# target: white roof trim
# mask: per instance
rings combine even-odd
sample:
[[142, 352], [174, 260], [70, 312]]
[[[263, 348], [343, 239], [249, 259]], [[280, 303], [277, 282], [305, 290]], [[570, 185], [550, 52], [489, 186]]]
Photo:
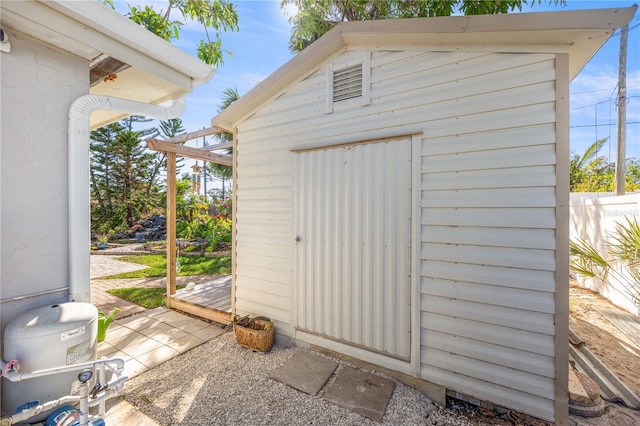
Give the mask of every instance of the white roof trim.
[[514, 47], [526, 51], [557, 53], [570, 53], [570, 78], [575, 76], [616, 29], [625, 25], [632, 19], [637, 9], [635, 5], [628, 8], [532, 13], [443, 17], [347, 22], [339, 24], [211, 120], [213, 125], [230, 131], [241, 121], [264, 103], [282, 93], [288, 86], [310, 74], [328, 58], [345, 49], [395, 50], [410, 49], [422, 50], [427, 46], [441, 50], [485, 50], [489, 44], [499, 51], [514, 51]]
[[[98, 59], [108, 56], [127, 64], [131, 67], [129, 72], [119, 72], [116, 84], [100, 82], [91, 88], [91, 93], [119, 97], [146, 103], [158, 104], [167, 100], [176, 99], [192, 92], [195, 87], [210, 80], [216, 70], [131, 21], [122, 15], [97, 1], [63, 1], [59, 0], [43, 1], [0, 1], [2, 26], [7, 27], [87, 61], [88, 66]], [[92, 128], [120, 119], [123, 114], [111, 112], [99, 111], [92, 116], [91, 123]]]

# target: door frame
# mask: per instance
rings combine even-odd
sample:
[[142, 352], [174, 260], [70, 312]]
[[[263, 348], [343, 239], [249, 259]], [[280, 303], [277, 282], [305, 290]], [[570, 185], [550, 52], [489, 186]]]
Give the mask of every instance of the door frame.
[[[289, 150], [293, 153], [292, 160], [293, 200], [291, 237], [293, 254], [292, 258], [291, 313], [291, 335], [293, 339], [360, 359], [364, 361], [383, 366], [414, 377], [420, 378], [421, 340], [420, 311], [421, 296], [420, 289], [421, 257], [421, 180], [422, 132], [400, 134], [388, 137], [327, 144]], [[295, 154], [310, 151], [336, 148], [348, 146], [394, 141], [408, 138], [411, 145], [411, 195], [410, 256], [410, 316], [409, 320], [410, 332], [410, 358], [408, 362], [400, 359], [344, 342], [298, 328], [298, 275], [300, 258], [296, 244], [296, 226], [299, 213], [298, 196], [300, 190], [296, 164], [298, 159]]]

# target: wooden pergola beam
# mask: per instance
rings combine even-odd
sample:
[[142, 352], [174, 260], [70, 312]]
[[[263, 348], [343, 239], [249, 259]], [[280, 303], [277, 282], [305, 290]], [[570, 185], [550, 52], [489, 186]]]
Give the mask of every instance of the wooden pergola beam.
[[176, 293], [176, 260], [177, 256], [176, 249], [176, 155], [224, 165], [232, 167], [233, 161], [232, 156], [216, 154], [210, 151], [232, 148], [233, 143], [228, 142], [201, 148], [195, 148], [183, 145], [185, 141], [201, 137], [226, 132], [222, 129], [213, 127], [189, 133], [166, 140], [159, 140], [152, 138], [146, 140], [148, 148], [155, 151], [165, 152], [167, 156], [167, 215], [166, 222], [167, 226], [166, 249], [167, 264], [166, 303], [167, 307], [171, 307], [171, 296]]
[[233, 147], [233, 143], [234, 142], [230, 141], [228, 142], [212, 145], [210, 145], [198, 148], [199, 149], [206, 151], [213, 151], [232, 148]]
[[230, 166], [232, 165], [232, 156], [216, 154], [199, 148], [195, 148], [171, 142], [159, 140], [152, 138], [146, 140], [148, 147], [153, 150], [170, 153], [174, 153], [181, 156], [219, 164]]
[[211, 127], [180, 135], [176, 136], [172, 138], [165, 140], [165, 142], [174, 143], [183, 143], [190, 140], [205, 136], [213, 135], [214, 134], [218, 134], [226, 132], [225, 130], [215, 127]]

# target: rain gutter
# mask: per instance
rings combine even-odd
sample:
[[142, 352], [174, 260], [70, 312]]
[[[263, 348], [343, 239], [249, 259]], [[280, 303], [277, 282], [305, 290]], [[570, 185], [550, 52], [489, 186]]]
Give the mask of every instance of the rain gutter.
[[69, 110], [68, 141], [68, 208], [69, 219], [68, 223], [69, 247], [69, 301], [90, 303], [90, 190], [89, 186], [90, 178], [90, 164], [89, 160], [90, 142], [90, 117], [92, 112], [98, 110], [118, 111], [132, 115], [137, 115], [159, 119], [170, 119], [179, 117], [183, 113], [185, 106], [184, 97], [174, 101], [172, 105], [165, 107], [112, 97], [100, 95], [84, 95], [74, 101]]

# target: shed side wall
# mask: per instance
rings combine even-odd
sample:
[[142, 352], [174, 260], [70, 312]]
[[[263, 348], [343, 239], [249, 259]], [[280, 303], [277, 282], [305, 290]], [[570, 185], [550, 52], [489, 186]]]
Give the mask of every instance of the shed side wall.
[[[334, 106], [332, 114], [325, 114], [325, 72], [322, 68], [296, 84], [239, 125], [237, 156], [237, 313], [267, 315], [278, 321], [279, 332], [293, 336], [293, 264], [294, 154], [289, 150], [423, 132], [420, 199], [420, 246], [413, 249], [421, 258], [420, 300], [421, 376], [429, 381], [549, 420], [554, 420], [554, 371], [555, 169], [555, 71], [554, 54], [497, 54], [482, 52], [374, 52], [371, 57], [371, 101], [368, 107], [355, 103]], [[363, 53], [350, 51], [334, 59], [339, 65], [359, 60]]]

